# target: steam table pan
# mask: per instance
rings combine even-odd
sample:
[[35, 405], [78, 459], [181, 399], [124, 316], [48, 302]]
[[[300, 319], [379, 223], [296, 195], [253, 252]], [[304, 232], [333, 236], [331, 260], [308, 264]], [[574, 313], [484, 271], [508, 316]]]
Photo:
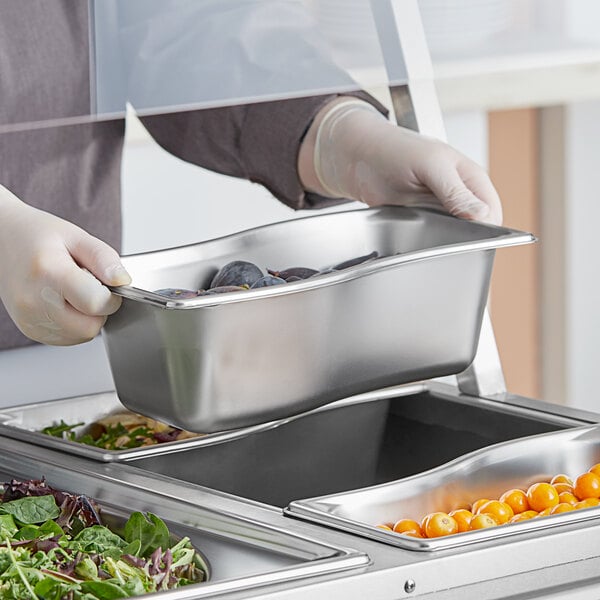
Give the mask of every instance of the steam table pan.
[[[104, 340], [120, 402], [132, 410], [191, 431], [209, 432], [239, 428], [304, 412], [335, 400], [389, 386], [457, 373], [465, 369], [474, 359], [496, 248], [534, 242], [532, 234], [463, 220], [429, 209], [383, 207], [308, 217], [269, 225], [194, 245], [124, 257], [124, 262], [135, 284], [113, 289], [124, 298], [121, 309], [106, 322]], [[380, 258], [340, 271], [268, 288], [173, 300], [153, 292], [165, 288], [204, 289], [220, 268], [232, 260], [249, 260], [264, 270], [302, 266], [322, 270], [340, 262], [377, 251]]]
[[[414, 393], [423, 389], [424, 384], [412, 384], [348, 398], [300, 415], [238, 429], [211, 433], [145, 446], [115, 449], [107, 449], [43, 433], [44, 428], [62, 423], [70, 426], [77, 437], [89, 431], [90, 425], [109, 416], [126, 412], [115, 392], [106, 392], [9, 407], [0, 410], [0, 435], [55, 450], [104, 462], [132, 462], [159, 456], [165, 456], [235, 441], [257, 433], [280, 427], [294, 420], [300, 420], [313, 414], [362, 403]], [[336, 427], [338, 435], [352, 435], [356, 430], [356, 424], [350, 423]], [[177, 465], [184, 465], [179, 457], [174, 457], [175, 461], [164, 471], [173, 477], [178, 471]], [[373, 422], [373, 418], [363, 417], [362, 424], [367, 426]]]
[[469, 453], [436, 468], [392, 482], [351, 491], [291, 502], [285, 510], [287, 515], [320, 523], [358, 535], [410, 550], [427, 551], [467, 546], [478, 542], [502, 539], [526, 532], [544, 531], [567, 525], [586, 526], [586, 522], [600, 520], [600, 507], [586, 508], [494, 527], [436, 538], [415, 538], [384, 530], [375, 526], [407, 518], [419, 521], [427, 514], [437, 511], [448, 512], [455, 508], [468, 505], [480, 498], [497, 498], [505, 491], [515, 488], [527, 489], [529, 485], [539, 481], [549, 481], [555, 474], [564, 473], [574, 478], [600, 461], [600, 425], [590, 425], [554, 432], [540, 434], [501, 443]]
[[87, 432], [89, 425], [110, 415], [126, 412], [115, 392], [107, 392], [97, 394], [87, 395], [4, 408], [0, 410], [0, 435], [104, 462], [127, 462], [158, 455], [166, 455], [234, 440], [278, 425], [274, 421], [239, 429], [198, 435], [199, 436], [152, 445], [114, 450], [105, 449], [49, 435], [42, 432], [45, 427], [56, 425], [61, 421], [68, 425], [83, 424], [74, 428], [73, 432], [77, 435]]
[[162, 518], [176, 538], [187, 536], [209, 566], [209, 578], [206, 582], [182, 587], [176, 590], [156, 593], [156, 597], [184, 600], [219, 596], [228, 592], [247, 597], [256, 588], [277, 584], [286, 584], [322, 575], [329, 575], [363, 569], [370, 563], [369, 557], [362, 552], [325, 543], [240, 514], [246, 508], [244, 504], [202, 488], [188, 486], [165, 477], [141, 473], [127, 465], [94, 463], [80, 457], [63, 454], [38, 446], [0, 437], [0, 482], [45, 478], [49, 486], [77, 494], [84, 494], [96, 500], [104, 513], [117, 520], [135, 511], [150, 512]]

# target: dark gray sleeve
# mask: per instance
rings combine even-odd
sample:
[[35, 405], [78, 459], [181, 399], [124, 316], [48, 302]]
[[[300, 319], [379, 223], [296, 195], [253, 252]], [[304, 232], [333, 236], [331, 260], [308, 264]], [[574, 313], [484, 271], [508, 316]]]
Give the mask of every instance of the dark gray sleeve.
[[[339, 203], [340, 199], [327, 198], [304, 191], [298, 176], [297, 169], [298, 154], [303, 137], [317, 112], [336, 95], [327, 95], [196, 111], [146, 117], [142, 121], [156, 141], [169, 152], [187, 161], [221, 173], [247, 179], [263, 185], [278, 199], [294, 209], [320, 208]], [[347, 94], [357, 96], [370, 102], [385, 114], [385, 109], [364, 91]]]

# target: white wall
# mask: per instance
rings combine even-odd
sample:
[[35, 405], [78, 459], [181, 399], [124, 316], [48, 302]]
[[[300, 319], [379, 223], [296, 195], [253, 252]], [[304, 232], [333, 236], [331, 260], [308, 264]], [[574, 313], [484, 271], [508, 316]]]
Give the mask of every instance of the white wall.
[[567, 205], [565, 231], [565, 257], [566, 287], [565, 291], [566, 319], [566, 371], [567, 395], [569, 404], [596, 411], [600, 411], [600, 401], [596, 377], [598, 369], [600, 336], [600, 253], [598, 249], [598, 225], [600, 221], [600, 101], [569, 105], [566, 109], [565, 152], [565, 201]]
[[483, 111], [476, 111], [466, 111], [448, 112], [443, 115], [445, 125], [448, 143], [456, 148], [487, 169], [488, 167], [488, 132], [487, 113]]

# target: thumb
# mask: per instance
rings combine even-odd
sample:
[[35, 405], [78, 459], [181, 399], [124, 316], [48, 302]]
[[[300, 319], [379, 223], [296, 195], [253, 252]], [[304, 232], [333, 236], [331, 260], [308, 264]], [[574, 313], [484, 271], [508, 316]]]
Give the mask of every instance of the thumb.
[[129, 274], [123, 266], [117, 252], [107, 244], [83, 231], [81, 231], [79, 236], [68, 245], [69, 252], [79, 266], [88, 270], [100, 281], [106, 285], [117, 286], [130, 284], [132, 280]]

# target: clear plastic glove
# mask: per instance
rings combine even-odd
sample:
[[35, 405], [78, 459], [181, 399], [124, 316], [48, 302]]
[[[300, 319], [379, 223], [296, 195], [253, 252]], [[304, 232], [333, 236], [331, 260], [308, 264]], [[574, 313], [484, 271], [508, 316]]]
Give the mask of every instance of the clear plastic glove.
[[105, 285], [123, 285], [131, 283], [131, 279], [121, 264], [119, 256], [115, 250], [71, 223], [25, 204], [0, 185], [0, 298], [17, 326], [27, 337], [39, 342], [55, 345], [71, 345], [91, 340], [97, 335], [107, 318], [119, 308], [121, 299], [111, 293]]
[[[300, 152], [299, 163], [300, 176], [307, 189], [331, 197], [342, 197], [361, 201], [371, 206], [386, 204], [432, 206], [431, 197], [432, 192], [444, 209], [455, 216], [498, 224], [502, 223], [502, 209], [498, 195], [489, 177], [483, 168], [444, 142], [392, 124], [372, 106], [358, 99], [342, 99], [336, 101], [321, 111], [307, 135]], [[312, 166], [306, 161], [312, 156]]]

